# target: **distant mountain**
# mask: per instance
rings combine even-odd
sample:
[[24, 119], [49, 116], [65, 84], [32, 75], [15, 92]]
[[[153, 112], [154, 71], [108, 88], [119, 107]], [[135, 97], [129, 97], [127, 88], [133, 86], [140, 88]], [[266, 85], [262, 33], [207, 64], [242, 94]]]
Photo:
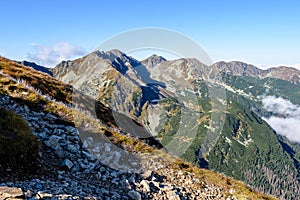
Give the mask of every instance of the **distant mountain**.
[[290, 67], [282, 66], [278, 67], [274, 67], [266, 70], [266, 72], [267, 72], [265, 77], [270, 77], [279, 79], [288, 81], [295, 84], [300, 84], [300, 72], [298, 69]]
[[166, 59], [164, 57], [156, 55], [157, 54], [154, 54], [149, 57], [141, 61], [142, 64], [147, 67], [152, 67], [162, 62], [166, 61]]
[[[299, 71], [293, 68], [280, 67], [263, 70], [251, 65], [242, 62], [216, 63], [208, 67], [196, 59], [188, 59], [184, 58], [168, 61], [159, 56], [154, 55], [142, 61], [137, 60], [117, 50], [105, 52], [96, 51], [82, 58], [72, 61], [62, 62], [52, 70], [54, 77], [71, 84], [84, 93], [92, 96], [111, 109], [137, 120], [145, 126], [166, 148], [175, 152], [184, 152], [181, 157], [193, 164], [220, 172], [246, 182], [259, 190], [276, 196], [283, 199], [292, 199], [300, 197], [300, 149], [297, 144], [278, 134], [262, 119], [275, 115], [265, 108], [260, 97], [266, 95], [280, 96], [296, 104], [300, 104], [300, 98]], [[213, 116], [218, 121], [211, 122]], [[211, 91], [216, 91], [213, 97]], [[223, 97], [220, 92], [225, 91]], [[222, 128], [222, 119], [225, 123]], [[187, 141], [193, 141], [189, 145]], [[289, 188], [293, 188], [292, 192]]]
[[282, 67], [275, 67], [264, 70], [258, 68], [253, 65], [248, 64], [242, 62], [235, 61], [231, 62], [219, 62], [212, 65], [211, 68], [212, 68], [217, 71], [221, 71], [231, 75], [238, 76], [250, 76], [262, 79], [270, 77], [270, 78], [274, 78], [283, 80], [288, 81], [295, 84], [300, 84], [300, 71], [294, 68], [281, 66]]
[[37, 65], [37, 64], [33, 62], [23, 61], [16, 61], [16, 62], [25, 66], [30, 67], [38, 71], [46, 73], [51, 76], [53, 75], [50, 69], [50, 68], [45, 67], [40, 65]]

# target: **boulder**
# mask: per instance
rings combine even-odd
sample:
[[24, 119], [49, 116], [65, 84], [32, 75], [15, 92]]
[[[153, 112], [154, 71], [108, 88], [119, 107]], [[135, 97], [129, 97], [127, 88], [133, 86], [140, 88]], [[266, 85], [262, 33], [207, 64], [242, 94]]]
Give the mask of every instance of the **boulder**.
[[0, 199], [24, 199], [24, 195], [21, 188], [9, 187], [3, 186], [1, 187], [0, 188]]

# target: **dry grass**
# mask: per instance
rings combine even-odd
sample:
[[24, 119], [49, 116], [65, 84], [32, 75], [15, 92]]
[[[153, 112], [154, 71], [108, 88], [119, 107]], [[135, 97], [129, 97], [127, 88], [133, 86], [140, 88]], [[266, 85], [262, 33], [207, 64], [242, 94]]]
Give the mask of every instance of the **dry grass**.
[[14, 169], [19, 168], [23, 168], [30, 171], [30, 168], [35, 167], [36, 161], [38, 158], [38, 153], [40, 146], [39, 142], [37, 141], [37, 137], [33, 135], [31, 130], [24, 119], [12, 111], [3, 109], [0, 109], [0, 165], [6, 165]]
[[65, 103], [70, 102], [71, 102], [72, 92], [72, 86], [64, 84], [63, 83], [44, 73], [35, 71], [35, 70], [29, 67], [26, 67], [15, 62], [14, 62], [2, 57], [0, 57], [0, 71], [5, 75], [11, 77], [16, 80], [22, 81], [28, 85], [39, 90], [43, 95], [46, 95], [51, 97], [58, 101], [65, 102]]

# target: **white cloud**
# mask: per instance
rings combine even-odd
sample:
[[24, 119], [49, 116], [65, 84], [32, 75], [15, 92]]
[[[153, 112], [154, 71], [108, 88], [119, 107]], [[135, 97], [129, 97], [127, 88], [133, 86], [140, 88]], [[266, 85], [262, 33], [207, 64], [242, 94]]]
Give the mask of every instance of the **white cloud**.
[[39, 64], [51, 67], [55, 66], [55, 65], [64, 60], [72, 59], [73, 58], [77, 56], [81, 56], [85, 54], [86, 53], [84, 49], [82, 47], [65, 42], [58, 42], [51, 46], [47, 46], [36, 44], [33, 45], [35, 50], [35, 53], [31, 54], [32, 53], [28, 53], [28, 58], [33, 61]]
[[295, 118], [287, 118], [273, 117], [267, 118], [269, 119], [264, 118], [265, 121], [278, 133], [285, 136], [289, 139], [293, 141], [300, 142], [300, 120]]
[[292, 67], [297, 69], [300, 70], [300, 64], [295, 64], [293, 65], [287, 65], [288, 67]]
[[264, 118], [276, 132], [287, 137], [288, 138], [293, 141], [300, 142], [300, 106], [294, 104], [290, 101], [282, 98], [283, 97], [265, 96], [261, 96], [261, 100], [265, 109], [275, 114], [272, 116], [268, 118]]
[[295, 117], [300, 119], [300, 106], [294, 104], [290, 101], [281, 97], [269, 96], [262, 96], [261, 99], [264, 108], [269, 111], [282, 116], [286, 118], [287, 117]]

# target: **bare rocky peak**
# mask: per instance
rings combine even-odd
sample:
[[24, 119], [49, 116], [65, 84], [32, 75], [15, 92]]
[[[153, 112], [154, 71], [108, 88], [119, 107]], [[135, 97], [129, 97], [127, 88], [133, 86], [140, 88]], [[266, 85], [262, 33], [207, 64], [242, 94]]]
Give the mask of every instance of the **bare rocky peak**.
[[299, 84], [300, 82], [300, 72], [298, 69], [290, 67], [282, 66], [278, 67], [275, 67], [267, 69], [266, 72], [267, 72], [266, 77], [271, 77], [280, 79], [285, 80], [286, 80], [295, 84]]
[[220, 71], [236, 76], [250, 76], [255, 77], [260, 79], [270, 77], [287, 81], [291, 82], [295, 84], [299, 84], [300, 78], [300, 71], [294, 68], [290, 67], [283, 66], [270, 68], [268, 69], [261, 69], [253, 65], [242, 62], [237, 61], [227, 62], [229, 63], [225, 62], [221, 61], [223, 62], [218, 62], [212, 65], [211, 67]]
[[106, 54], [113, 55], [117, 57], [121, 57], [125, 55], [127, 55], [121, 51], [117, 49], [112, 49], [114, 50], [106, 51]]
[[208, 69], [208, 67], [196, 59], [192, 58], [181, 58], [176, 60], [166, 61], [160, 63], [151, 68], [148, 68], [152, 78], [158, 81], [165, 83], [169, 89], [173, 92], [178, 88], [179, 88], [179, 86], [183, 88], [190, 88], [191, 84], [192, 81], [196, 79], [203, 78], [204, 72], [205, 74], [204, 69]]
[[156, 55], [157, 54], [154, 54], [149, 57], [141, 61], [141, 63], [147, 67], [153, 67], [158, 64], [162, 62], [167, 61], [164, 57]]
[[127, 56], [127, 55], [119, 50], [115, 49], [114, 50], [106, 51], [107, 52], [97, 50], [89, 54], [89, 56], [92, 56], [100, 58], [107, 60], [113, 61], [118, 58], [128, 57]]
[[[59, 64], [53, 69], [51, 69], [53, 76], [60, 79], [70, 73], [79, 75], [84, 73], [92, 68], [99, 70], [102, 72], [113, 68], [122, 74], [128, 73], [131, 70], [133, 75], [142, 66], [145, 73], [148, 69], [150, 73], [155, 73], [158, 75], [166, 75], [172, 73], [178, 77], [176, 78], [189, 78], [197, 76], [203, 76], [207, 75], [211, 76], [215, 76], [223, 72], [236, 76], [250, 76], [262, 79], [263, 78], [270, 77], [280, 79], [291, 82], [295, 84], [299, 84], [300, 78], [300, 71], [294, 68], [286, 67], [283, 66], [264, 70], [253, 65], [238, 61], [226, 62], [218, 62], [210, 66], [205, 65], [195, 58], [182, 58], [168, 61], [163, 57], [154, 54], [140, 62], [132, 57], [127, 55], [119, 50], [115, 49], [110, 51], [95, 51], [81, 58], [71, 61], [64, 61]], [[91, 70], [96, 73], [98, 71]], [[136, 75], [140, 77], [140, 74]]]
[[239, 76], [251, 76], [259, 78], [262, 78], [264, 74], [264, 71], [258, 68], [253, 65], [242, 62], [236, 61], [228, 62], [228, 63], [221, 61], [223, 62], [218, 62], [212, 65], [211, 67], [218, 70], [232, 75]]
[[119, 50], [115, 49], [114, 50], [103, 52], [105, 51], [101, 51], [97, 50], [91, 53], [84, 57], [82, 58], [100, 58], [106, 60], [110, 60], [112, 63], [115, 59], [119, 58], [121, 59], [128, 58], [128, 56], [124, 53]]
[[103, 73], [103, 70], [115, 69], [123, 74], [130, 68], [137, 67], [135, 66], [141, 65], [140, 62], [133, 58], [118, 50], [113, 50], [105, 52], [97, 50], [81, 58], [71, 61], [63, 61], [56, 66], [55, 68], [51, 69], [54, 77], [61, 79], [65, 76], [71, 73], [79, 76], [86, 72], [91, 71], [98, 73], [94, 70], [99, 70]]

